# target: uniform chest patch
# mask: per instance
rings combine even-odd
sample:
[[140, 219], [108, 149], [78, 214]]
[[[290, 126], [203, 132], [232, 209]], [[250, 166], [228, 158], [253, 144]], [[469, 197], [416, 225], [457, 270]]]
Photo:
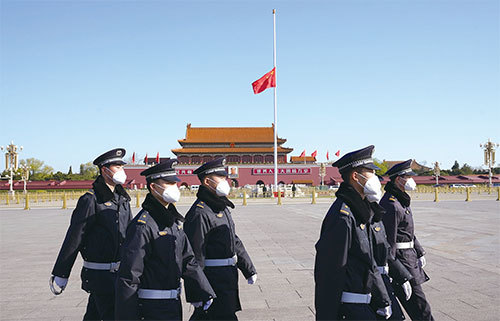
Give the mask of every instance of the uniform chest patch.
[[164, 236], [168, 234], [168, 232], [166, 231], [160, 231], [157, 233], [161, 236]]
[[375, 226], [375, 231], [379, 232], [381, 229], [381, 227], [377, 226], [376, 228]]
[[405, 212], [406, 214], [410, 214], [410, 211], [409, 210], [405, 210]]
[[222, 218], [224, 216], [222, 215], [224, 214], [220, 213], [216, 215], [218, 218]]
[[365, 228], [365, 224], [360, 224], [360, 227], [363, 231]]
[[112, 204], [111, 202], [105, 202], [104, 205], [109, 206], [113, 205]]

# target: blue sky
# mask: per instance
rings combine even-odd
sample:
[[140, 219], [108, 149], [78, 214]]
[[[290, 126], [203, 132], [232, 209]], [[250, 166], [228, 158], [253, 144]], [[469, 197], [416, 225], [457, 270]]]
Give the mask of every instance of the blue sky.
[[2, 1], [0, 8], [0, 97], [1, 119], [0, 144], [6, 146], [11, 140], [24, 147], [21, 158], [36, 157], [57, 170], [66, 171], [71, 164], [74, 169], [108, 149], [124, 146], [130, 154], [172, 156], [171, 149], [179, 147], [177, 140], [184, 137], [187, 122], [195, 127], [270, 126], [273, 121], [273, 90], [254, 95], [250, 84], [272, 68], [272, 9], [277, 8], [278, 135], [288, 140], [285, 146], [294, 148], [293, 155], [318, 150], [318, 159], [324, 162], [326, 151], [343, 153], [372, 144], [376, 145], [375, 158], [391, 160], [415, 159], [428, 164], [439, 160], [443, 168], [450, 168], [455, 160], [474, 166], [482, 165], [483, 155], [479, 145], [489, 139], [500, 142], [500, 37], [498, 1], [142, 1]]

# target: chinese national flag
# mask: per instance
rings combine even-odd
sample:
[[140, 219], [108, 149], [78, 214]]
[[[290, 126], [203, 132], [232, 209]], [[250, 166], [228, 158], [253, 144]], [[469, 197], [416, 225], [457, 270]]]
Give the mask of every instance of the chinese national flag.
[[135, 161], [135, 153], [134, 151], [132, 158], [132, 162], [134, 165]]
[[317, 155], [317, 150], [315, 150], [311, 155], [311, 157], [316, 157]]
[[159, 164], [159, 153], [158, 151], [156, 158], [156, 163]]
[[148, 157], [146, 152], [146, 155], [144, 159], [144, 164], [147, 164], [148, 160]]
[[305, 149], [300, 155], [299, 157], [305, 157], [306, 156], [305, 153]]
[[334, 154], [338, 157], [340, 156], [340, 150], [339, 150]]
[[252, 83], [254, 94], [257, 94], [262, 92], [268, 88], [275, 87], [276, 87], [275, 67], [269, 72], [264, 75], [264, 76]]
[[326, 157], [328, 161], [329, 159], [329, 153], [327, 150]]

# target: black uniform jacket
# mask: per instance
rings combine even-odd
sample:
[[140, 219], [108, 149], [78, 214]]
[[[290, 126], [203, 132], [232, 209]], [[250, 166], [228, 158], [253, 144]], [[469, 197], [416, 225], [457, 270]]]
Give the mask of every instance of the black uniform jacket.
[[391, 248], [388, 242], [383, 222], [381, 221], [385, 211], [378, 203], [369, 203], [374, 213], [371, 226], [373, 238], [373, 251], [375, 260], [378, 266], [384, 266], [387, 264], [389, 268], [389, 276], [393, 279], [393, 283], [400, 285], [413, 278], [411, 274], [401, 262], [391, 254]]
[[[84, 260], [91, 262], [108, 263], [120, 261], [120, 249], [124, 239], [127, 226], [132, 218], [130, 206], [130, 198], [121, 185], [115, 185], [115, 192], [112, 192], [106, 184], [103, 177], [99, 176], [93, 184], [93, 188], [80, 197], [71, 218], [70, 225], [53, 269], [52, 274], [63, 278], [68, 278], [79, 251]], [[83, 267], [81, 275], [83, 289], [88, 292], [105, 293], [113, 293], [116, 273], [108, 271], [93, 270]]]
[[[401, 262], [413, 276], [412, 283], [418, 285], [426, 282], [429, 278], [424, 271], [418, 264], [418, 258], [425, 255], [425, 251], [418, 241], [414, 233], [414, 223], [412, 213], [410, 206], [410, 196], [405, 192], [395, 187], [393, 183], [389, 182], [385, 188], [386, 192], [379, 203], [386, 211], [382, 218], [386, 231], [388, 243], [391, 247], [391, 254], [400, 260]], [[414, 241], [414, 249], [396, 249], [396, 243], [405, 242], [409, 242]]]
[[[228, 298], [227, 303], [224, 307], [225, 311], [221, 311], [222, 314], [233, 313], [241, 309], [238, 296], [238, 276], [236, 268], [231, 266], [217, 267], [204, 267], [204, 259], [226, 259], [237, 255], [237, 266], [246, 278], [256, 274], [256, 270], [242, 242], [235, 233], [235, 226], [228, 207], [234, 208], [234, 204], [225, 197], [219, 197], [201, 185], [197, 194], [198, 198], [187, 213], [184, 229], [189, 239], [198, 262], [203, 267], [205, 273], [216, 293], [220, 302], [224, 296], [237, 296]], [[186, 295], [195, 290], [186, 281]]]
[[143, 208], [129, 225], [125, 242], [122, 249], [122, 259], [119, 271], [119, 275], [116, 286], [116, 318], [122, 320], [132, 320], [138, 318], [138, 289], [174, 290], [180, 288], [180, 281], [181, 277], [196, 290], [187, 293], [186, 298], [188, 302], [206, 301], [216, 296], [208, 281], [196, 261], [189, 242], [180, 224], [183, 219], [173, 204], [169, 204], [167, 209], [149, 193], [142, 205]]
[[370, 228], [370, 220], [373, 215], [368, 202], [362, 200], [359, 194], [348, 184], [342, 183], [336, 194], [337, 198], [329, 210], [322, 224], [320, 238], [316, 244], [316, 257], [314, 274], [315, 280], [315, 303], [317, 320], [337, 320], [339, 316], [339, 307], [341, 303], [341, 296], [343, 291], [365, 294], [372, 293], [372, 301], [374, 306], [381, 308], [390, 305], [390, 300], [383, 281], [377, 268], [372, 249], [372, 232]]

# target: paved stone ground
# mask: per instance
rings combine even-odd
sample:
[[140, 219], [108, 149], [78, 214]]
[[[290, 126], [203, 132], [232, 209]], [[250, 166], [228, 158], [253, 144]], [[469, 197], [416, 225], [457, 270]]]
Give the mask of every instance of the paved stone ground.
[[[427, 272], [431, 278], [423, 287], [430, 302], [436, 320], [497, 320], [500, 313], [500, 202], [491, 199], [466, 202], [459, 200], [449, 200], [436, 203], [425, 200], [414, 201], [412, 206], [417, 226], [417, 236], [427, 251]], [[331, 203], [329, 199], [322, 199], [315, 205], [311, 205], [307, 199], [290, 201], [282, 206], [276, 206], [272, 200], [251, 201], [248, 206], [238, 206], [233, 212], [238, 234], [243, 241], [257, 268], [259, 277], [256, 285], [250, 286], [241, 278], [240, 288], [243, 311], [238, 313], [240, 320], [314, 320], [313, 283], [314, 245], [318, 237], [322, 219]], [[80, 289], [79, 271], [82, 263], [81, 258], [77, 259], [66, 291], [55, 298], [48, 289], [48, 279], [69, 222], [71, 209], [43, 208], [28, 211], [0, 207], [0, 320], [81, 320], [85, 309], [87, 294]], [[184, 305], [184, 319], [187, 320], [192, 311], [189, 305]], [[178, 207], [183, 214], [187, 211], [188, 204], [182, 204]]]

